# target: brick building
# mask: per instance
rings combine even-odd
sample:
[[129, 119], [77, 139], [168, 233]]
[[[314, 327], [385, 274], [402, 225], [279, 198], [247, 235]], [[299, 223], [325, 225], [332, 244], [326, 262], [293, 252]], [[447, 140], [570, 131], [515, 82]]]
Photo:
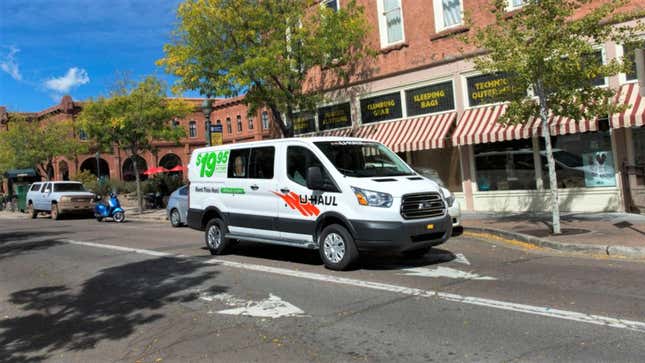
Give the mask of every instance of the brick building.
[[[196, 148], [205, 146], [205, 117], [201, 109], [203, 98], [192, 98], [185, 100], [195, 106], [194, 112], [181, 119], [168, 120], [174, 125], [185, 129], [186, 136], [177, 143], [166, 141], [156, 141], [152, 152], [145, 152], [138, 164], [140, 173], [153, 166], [163, 166], [170, 169], [178, 165], [184, 166], [188, 164], [191, 152]], [[261, 109], [253, 116], [247, 115], [248, 108], [242, 103], [243, 97], [224, 99], [213, 99], [212, 106], [211, 120], [213, 124], [220, 122], [223, 126], [223, 143], [233, 143], [270, 138], [279, 135], [267, 110]], [[64, 157], [57, 157], [52, 165], [54, 180], [68, 180], [80, 171], [88, 170], [97, 175], [108, 177], [114, 180], [134, 180], [132, 161], [124, 151], [115, 149], [113, 153], [100, 153], [97, 161], [96, 154], [79, 155], [76, 159], [68, 159]], [[64, 96], [60, 103], [39, 112], [23, 113], [28, 119], [46, 122], [54, 122], [62, 120], [75, 120], [82, 109], [84, 103], [75, 101], [69, 96]], [[3, 106], [0, 110], [1, 131], [6, 129], [7, 123], [6, 111]], [[88, 137], [78, 128], [77, 133], [82, 140]], [[40, 175], [46, 175], [44, 170], [40, 170]]]
[[[487, 102], [480, 97], [487, 91], [494, 90], [505, 83], [502, 77], [476, 73], [472, 60], [483, 52], [462, 43], [457, 36], [469, 32], [463, 14], [468, 13], [476, 26], [494, 22], [491, 0], [360, 0], [373, 30], [368, 39], [379, 52], [368, 79], [355, 79], [346, 89], [332, 90], [328, 94], [333, 101], [298, 119], [296, 132], [306, 135], [351, 135], [375, 139], [388, 145], [416, 168], [438, 179], [455, 192], [463, 209], [483, 211], [545, 211], [549, 206], [548, 178], [539, 126], [534, 124], [523, 127], [504, 127], [496, 121], [505, 108], [504, 102]], [[557, 166], [562, 211], [609, 211], [624, 210], [628, 204], [645, 210], [645, 178], [636, 175], [622, 176], [620, 170], [622, 165], [645, 165], [644, 101], [637, 94], [634, 74], [623, 74], [607, 79], [599, 79], [597, 86], [617, 89], [619, 102], [630, 104], [627, 113], [578, 122], [551, 118], [550, 123]], [[604, 62], [624, 54], [633, 57], [631, 50], [638, 44], [643, 45], [643, 36], [625, 44], [607, 43], [598, 45], [595, 56]], [[633, 0], [623, 10], [644, 12], [645, 0]], [[522, 0], [508, 0], [508, 16], [522, 7]], [[331, 8], [343, 7], [343, 0], [324, 1]], [[580, 14], [606, 0], [597, 0], [580, 9]], [[636, 24], [634, 19], [624, 24]]]

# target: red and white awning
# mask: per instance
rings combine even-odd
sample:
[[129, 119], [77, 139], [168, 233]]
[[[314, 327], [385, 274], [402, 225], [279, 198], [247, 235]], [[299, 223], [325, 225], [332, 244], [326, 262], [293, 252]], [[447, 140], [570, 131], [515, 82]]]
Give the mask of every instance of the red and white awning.
[[361, 127], [356, 136], [362, 138], [371, 139], [382, 143], [391, 149], [396, 152], [401, 152], [443, 148], [445, 145], [446, 136], [454, 122], [456, 117], [456, 112], [445, 113], [376, 124], [369, 124]]
[[343, 137], [347, 137], [351, 136], [352, 131], [352, 127], [345, 127], [347, 128], [335, 129], [322, 131], [316, 136], [324, 136], [328, 137], [330, 136]]
[[[530, 138], [534, 135], [541, 136], [541, 124], [540, 119], [534, 118], [522, 124], [505, 125], [498, 122], [499, 118], [503, 115], [509, 105], [506, 104], [495, 105], [466, 110], [459, 121], [456, 129], [452, 137], [452, 141], [454, 145], [463, 145], [526, 139]], [[551, 135], [563, 135], [597, 130], [597, 120], [583, 120], [578, 122], [574, 120], [563, 117], [555, 116], [551, 116], [548, 121]]]
[[627, 105], [627, 108], [624, 112], [612, 115], [611, 120], [612, 128], [632, 127], [645, 125], [645, 100], [640, 95], [638, 83], [631, 83], [622, 86], [617, 94], [616, 101], [618, 104]]

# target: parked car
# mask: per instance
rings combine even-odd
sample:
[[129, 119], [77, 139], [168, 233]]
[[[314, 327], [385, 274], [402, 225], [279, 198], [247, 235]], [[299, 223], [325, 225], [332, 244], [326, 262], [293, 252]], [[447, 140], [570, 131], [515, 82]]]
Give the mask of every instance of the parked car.
[[182, 186], [173, 192], [170, 196], [166, 207], [168, 218], [170, 222], [173, 227], [178, 227], [186, 224], [188, 205], [188, 186]]
[[441, 187], [441, 191], [448, 207], [448, 213], [452, 220], [452, 236], [460, 236], [463, 232], [463, 226], [461, 226], [461, 211], [459, 202], [455, 200], [455, 195], [448, 189], [444, 187], [444, 184], [439, 175], [434, 169], [427, 167], [415, 167], [414, 169], [418, 174], [435, 182]]
[[37, 182], [30, 185], [27, 195], [27, 205], [31, 218], [36, 218], [37, 214], [41, 212], [46, 212], [51, 214], [52, 219], [57, 220], [61, 215], [75, 213], [93, 214], [94, 210], [94, 194], [87, 191], [80, 182], [70, 181], [52, 181], [50, 182]]

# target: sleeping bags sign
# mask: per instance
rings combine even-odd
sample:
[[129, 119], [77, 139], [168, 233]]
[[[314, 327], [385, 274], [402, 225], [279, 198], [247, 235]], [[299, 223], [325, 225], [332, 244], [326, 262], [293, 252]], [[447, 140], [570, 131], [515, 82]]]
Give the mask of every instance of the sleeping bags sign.
[[408, 116], [412, 116], [453, 110], [455, 107], [454, 103], [453, 86], [452, 81], [426, 86], [405, 91], [407, 112]]
[[401, 97], [399, 92], [363, 99], [360, 101], [362, 122], [362, 124], [401, 118], [402, 116]]

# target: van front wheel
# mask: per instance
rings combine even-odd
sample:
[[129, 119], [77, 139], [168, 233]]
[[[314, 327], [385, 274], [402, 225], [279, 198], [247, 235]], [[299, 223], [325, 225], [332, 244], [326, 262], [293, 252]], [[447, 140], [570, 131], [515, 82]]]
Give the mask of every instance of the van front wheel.
[[358, 258], [358, 251], [355, 245], [353, 238], [346, 228], [336, 224], [325, 227], [319, 237], [319, 249], [322, 260], [327, 268], [333, 270], [346, 270], [352, 266]]
[[206, 227], [205, 234], [205, 240], [206, 246], [209, 250], [212, 255], [220, 255], [226, 252], [226, 251], [230, 246], [230, 242], [225, 236], [227, 229], [225, 224], [219, 217], [214, 219], [210, 220]]

